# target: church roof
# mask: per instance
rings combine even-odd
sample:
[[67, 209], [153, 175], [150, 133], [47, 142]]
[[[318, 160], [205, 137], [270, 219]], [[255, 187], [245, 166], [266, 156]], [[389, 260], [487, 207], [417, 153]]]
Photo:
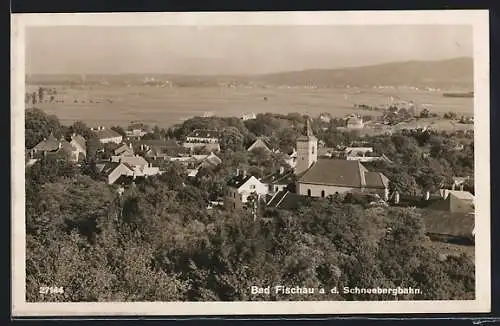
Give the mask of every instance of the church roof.
[[299, 179], [299, 183], [315, 184], [356, 188], [360, 188], [364, 187], [371, 188], [379, 188], [383, 189], [388, 187], [388, 180], [383, 174], [369, 171], [358, 161], [329, 159], [318, 159]]

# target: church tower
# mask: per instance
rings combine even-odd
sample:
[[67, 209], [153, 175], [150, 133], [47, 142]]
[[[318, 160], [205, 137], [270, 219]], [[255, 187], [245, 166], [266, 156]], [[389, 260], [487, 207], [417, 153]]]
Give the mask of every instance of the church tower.
[[302, 135], [298, 137], [296, 146], [297, 156], [297, 162], [295, 168], [295, 174], [299, 174], [305, 171], [313, 164], [317, 161], [317, 139], [314, 135], [311, 128], [309, 118], [308, 118]]

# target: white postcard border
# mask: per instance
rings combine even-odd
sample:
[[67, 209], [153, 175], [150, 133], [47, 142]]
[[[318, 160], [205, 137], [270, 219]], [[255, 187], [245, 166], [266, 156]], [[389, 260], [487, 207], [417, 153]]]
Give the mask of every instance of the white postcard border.
[[[11, 122], [12, 174], [12, 312], [12, 316], [41, 316], [165, 315], [178, 316], [208, 315], [323, 314], [420, 313], [460, 313], [489, 312], [491, 303], [490, 242], [490, 201], [489, 90], [489, 29], [488, 10], [442, 10], [438, 11], [358, 11], [336, 12], [248, 12], [204, 13], [109, 13], [87, 14], [82, 13], [66, 14], [14, 14], [11, 18], [12, 33], [11, 52], [12, 118]], [[476, 300], [464, 301], [402, 301], [332, 302], [328, 301], [278, 302], [182, 302], [120, 303], [116, 302], [82, 303], [26, 303], [25, 298], [25, 239], [24, 125], [25, 61], [25, 28], [29, 26], [57, 26], [87, 26], [128, 26], [189, 25], [199, 26], [228, 25], [445, 25], [473, 25], [474, 86], [475, 96], [474, 105], [475, 133], [476, 245], [475, 249], [476, 271]]]

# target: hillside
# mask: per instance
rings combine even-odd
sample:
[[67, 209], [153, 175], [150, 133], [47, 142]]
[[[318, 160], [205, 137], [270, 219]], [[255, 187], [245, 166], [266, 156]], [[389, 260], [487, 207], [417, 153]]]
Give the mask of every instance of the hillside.
[[[356, 86], [402, 86], [429, 87], [446, 89], [455, 88], [471, 90], [473, 85], [473, 58], [458, 58], [442, 61], [419, 61], [399, 62], [352, 68], [307, 70], [248, 76], [200, 75], [144, 74], [109, 75], [85, 75], [85, 83], [101, 82], [105, 81], [112, 84], [126, 83], [141, 84], [146, 79], [154, 78], [155, 83], [169, 80], [174, 85], [184, 87], [211, 87], [225, 85], [241, 86], [245, 85], [274, 86], [313, 86], [321, 88], [329, 87]], [[79, 75], [33, 75], [27, 77], [27, 82], [34, 84], [56, 84], [81, 83], [83, 77]]]
[[274, 85], [312, 85], [320, 87], [331, 87], [347, 85], [356, 86], [371, 86], [380, 85], [401, 86], [403, 85], [420, 87], [424, 86], [442, 88], [458, 87], [461, 88], [472, 88], [473, 82], [473, 62], [472, 58], [459, 58], [450, 60], [436, 61], [418, 61], [400, 62], [369, 66], [352, 68], [325, 70], [309, 70], [271, 74], [259, 77], [260, 81]]

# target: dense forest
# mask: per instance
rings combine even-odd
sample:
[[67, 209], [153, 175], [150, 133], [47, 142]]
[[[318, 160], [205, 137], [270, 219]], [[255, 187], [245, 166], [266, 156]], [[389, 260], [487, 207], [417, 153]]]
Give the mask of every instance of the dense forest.
[[[258, 136], [267, 136], [283, 151], [292, 146], [305, 121], [302, 115], [258, 115], [256, 120], [242, 121], [236, 118], [193, 118], [170, 130], [155, 129], [147, 138], [175, 137], [181, 139], [194, 128], [217, 128], [225, 131], [221, 140], [223, 165], [216, 169], [203, 171], [194, 178], [188, 178], [181, 167], [173, 163], [165, 164], [166, 173], [137, 182], [122, 193], [101, 180], [93, 167], [98, 145], [87, 126], [81, 122], [62, 127], [57, 118], [35, 109], [26, 112], [26, 147], [30, 148], [50, 133], [62, 136], [77, 132], [87, 138], [88, 160], [80, 166], [54, 158], [42, 159], [26, 169], [26, 276], [28, 301], [223, 301], [246, 300], [396, 300], [392, 295], [315, 294], [301, 295], [251, 295], [251, 286], [350, 287], [409, 287], [422, 289], [420, 295], [399, 295], [397, 300], [473, 299], [475, 286], [474, 263], [466, 256], [443, 255], [432, 247], [419, 212], [411, 207], [370, 207], [349, 197], [306, 201], [297, 212], [262, 208], [257, 219], [245, 210], [236, 213], [218, 209], [206, 209], [207, 202], [223, 195], [227, 179], [239, 168], [247, 168], [251, 174], [264, 175], [280, 166], [280, 153], [248, 152], [244, 148]], [[450, 135], [434, 132], [387, 135], [368, 138], [335, 130], [332, 121], [326, 130], [315, 120], [315, 133], [331, 147], [356, 141], [370, 141], [376, 151], [383, 151], [393, 162], [373, 165], [391, 179], [391, 187], [410, 193], [434, 190], [454, 176], [473, 175], [473, 145], [471, 134]], [[65, 293], [39, 295], [40, 286], [61, 286]], [[455, 150], [453, 140], [462, 139], [469, 144], [461, 151]]]

